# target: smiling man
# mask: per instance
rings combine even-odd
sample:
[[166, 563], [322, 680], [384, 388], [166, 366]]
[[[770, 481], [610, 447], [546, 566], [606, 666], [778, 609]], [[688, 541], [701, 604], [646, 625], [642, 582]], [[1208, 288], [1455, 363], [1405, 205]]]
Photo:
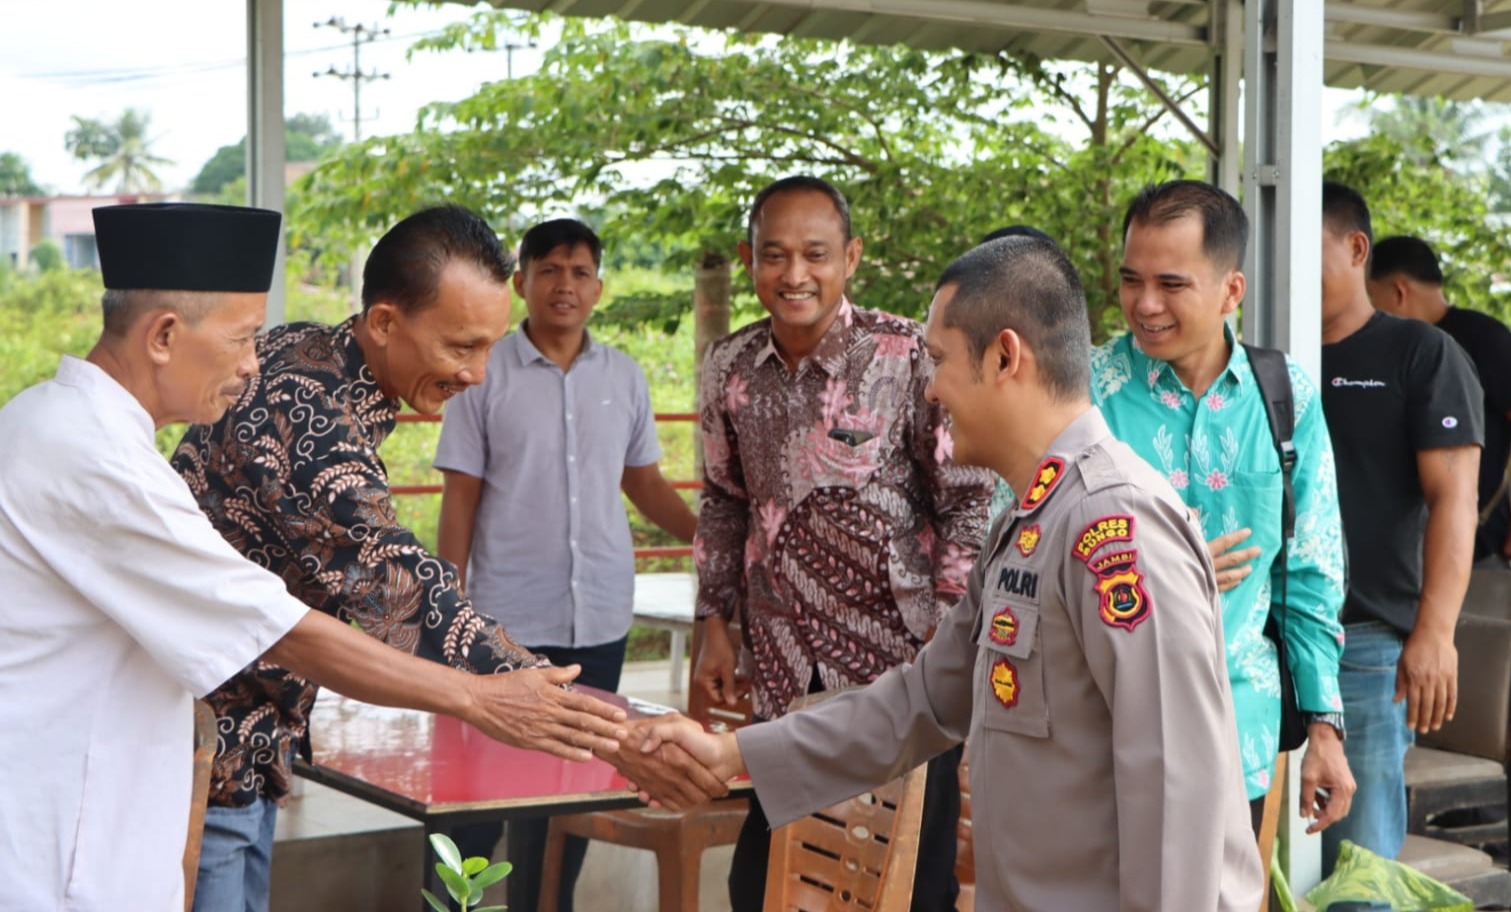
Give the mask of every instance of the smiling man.
[[[378, 453], [404, 403], [423, 413], [435, 413], [454, 395], [483, 381], [490, 350], [508, 329], [510, 258], [487, 223], [459, 206], [423, 210], [399, 222], [376, 243], [364, 269], [363, 312], [337, 326], [303, 323], [276, 327], [256, 343], [263, 372], [222, 420], [189, 428], [172, 461], [213, 523], [237, 550], [283, 577], [289, 591], [311, 607], [349, 622], [396, 648], [472, 673], [489, 674], [550, 664], [516, 643], [500, 624], [466, 600], [452, 564], [431, 554], [394, 515], [386, 472]], [[266, 908], [275, 808], [288, 796], [293, 752], [308, 749], [307, 721], [318, 686], [276, 664], [257, 661], [206, 698], [218, 715], [218, 741], [194, 908], [207, 912], [253, 912]], [[551, 720], [523, 700], [519, 715], [522, 730]]]
[[[1212, 184], [1182, 180], [1144, 187], [1131, 201], [1125, 215], [1119, 298], [1129, 331], [1097, 348], [1092, 355], [1091, 391], [1114, 433], [1160, 471], [1195, 513], [1208, 539], [1239, 547], [1217, 558], [1229, 671], [1241, 755], [1256, 833], [1276, 758], [1282, 709], [1276, 646], [1263, 635], [1267, 618], [1274, 612], [1284, 636], [1299, 709], [1307, 715], [1309, 744], [1301, 768], [1301, 814], [1317, 819], [1311, 829], [1323, 829], [1346, 815], [1355, 786], [1343, 749], [1344, 726], [1338, 680], [1342, 638], [1343, 567], [1338, 496], [1332, 449], [1315, 385], [1296, 364], [1287, 361], [1295, 411], [1293, 487], [1296, 533], [1288, 548], [1282, 540], [1283, 479], [1264, 400], [1248, 353], [1225, 322], [1243, 299], [1247, 280], [1241, 270], [1248, 233], [1247, 217], [1234, 197]], [[1314, 799], [1319, 786], [1331, 795], [1319, 815]]]
[[[780, 825], [883, 783], [969, 737], [978, 908], [996, 910], [1079, 910], [1249, 912], [1258, 906], [1262, 882], [1258, 853], [1248, 826], [1225, 667], [1216, 581], [1200, 530], [1171, 486], [1113, 435], [1087, 396], [1089, 323], [1080, 280], [1062, 252], [1042, 239], [1006, 238], [976, 247], [945, 269], [930, 310], [926, 350], [936, 364], [927, 396], [948, 410], [959, 463], [991, 468], [1027, 494], [1017, 508], [998, 520], [961, 600], [913, 662], [890, 670], [870, 685], [776, 720], [715, 736], [686, 720], [657, 725], [656, 737], [675, 740], [722, 776], [748, 771], [773, 825]], [[921, 856], [940, 847], [920, 837]]]
[[[581, 665], [580, 683], [608, 691], [617, 691], [633, 612], [635, 573], [633, 542], [621, 492], [650, 520], [682, 541], [692, 541], [697, 518], [659, 471], [660, 451], [645, 373], [631, 358], [593, 338], [586, 327], [602, 292], [600, 239], [588, 225], [573, 219], [555, 219], [532, 227], [521, 240], [513, 288], [525, 300], [528, 316], [521, 328], [494, 347], [483, 383], [466, 391], [447, 408], [434, 465], [445, 474], [437, 553], [458, 567], [473, 602], [485, 613], [502, 621], [516, 638], [557, 665]], [[547, 819], [510, 824], [507, 857], [515, 867], [507, 882], [509, 907], [530, 910], [538, 907]], [[491, 855], [502, 825], [482, 822], [453, 831], [463, 854]], [[586, 851], [587, 840], [571, 838], [562, 868], [561, 909], [571, 910], [574, 885]]]
[[[793, 699], [810, 692], [870, 682], [892, 666], [911, 661], [964, 591], [965, 578], [982, 542], [991, 483], [989, 472], [955, 465], [943, 412], [924, 396], [930, 373], [918, 322], [852, 305], [845, 287], [861, 262], [862, 240], [852, 234], [848, 202], [837, 188], [814, 176], [792, 176], [769, 185], [755, 196], [739, 253], [768, 317], [737, 331], [710, 348], [701, 383], [705, 474], [695, 554], [700, 579], [695, 613], [706, 628], [693, 685], [732, 705], [742, 689], [752, 686], [754, 712], [765, 719], [782, 716]], [[919, 854], [912, 907], [921, 911], [953, 908], [958, 888], [953, 876], [955, 831], [959, 813], [958, 750], [933, 762], [925, 791], [921, 839], [931, 850]], [[754, 799], [730, 866], [730, 900], [735, 912], [762, 909], [770, 835], [759, 801]], [[750, 679], [738, 678], [726, 624], [739, 607], [752, 660]]]

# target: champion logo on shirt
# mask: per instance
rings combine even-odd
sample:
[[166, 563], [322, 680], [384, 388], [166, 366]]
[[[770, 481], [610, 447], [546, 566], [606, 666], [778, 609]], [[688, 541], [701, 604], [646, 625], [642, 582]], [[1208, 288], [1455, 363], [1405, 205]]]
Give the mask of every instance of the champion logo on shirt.
[[1336, 388], [1348, 387], [1369, 388], [1384, 388], [1388, 385], [1383, 381], [1372, 379], [1355, 380], [1342, 377], [1334, 377], [1331, 381], [1331, 385]]
[[1457, 427], [1459, 423], [1457, 418], [1453, 416], [1447, 416], [1442, 419], [1442, 426], [1446, 429], [1453, 429]]

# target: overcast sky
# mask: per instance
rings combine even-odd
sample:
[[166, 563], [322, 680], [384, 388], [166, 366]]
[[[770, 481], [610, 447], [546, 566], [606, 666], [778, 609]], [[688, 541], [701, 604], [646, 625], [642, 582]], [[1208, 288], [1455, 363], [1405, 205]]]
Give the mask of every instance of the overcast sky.
[[[73, 115], [114, 118], [128, 106], [150, 111], [153, 152], [176, 162], [158, 171], [168, 188], [186, 186], [218, 147], [239, 141], [246, 129], [245, 4], [242, 0], [149, 0], [137, 3], [103, 0], [0, 0], [0, 151], [18, 152], [31, 166], [34, 179], [58, 192], [80, 192], [88, 164], [71, 159], [63, 144]], [[505, 54], [424, 53], [406, 63], [405, 52], [417, 37], [470, 15], [464, 6], [402, 10], [388, 18], [385, 0], [285, 0], [285, 108], [288, 113], [326, 114], [347, 139], [352, 135], [352, 82], [312, 73], [329, 69], [350, 70], [352, 63], [351, 36], [312, 23], [342, 16], [347, 24], [386, 27], [390, 34], [362, 47], [362, 70], [389, 73], [391, 78], [363, 84], [363, 134], [404, 132], [412, 127], [417, 109], [427, 102], [465, 97], [485, 81], [504, 77]], [[535, 69], [539, 51], [529, 49], [515, 52], [515, 74]]]
[[[218, 147], [239, 141], [245, 132], [245, 3], [240, 0], [0, 0], [0, 151], [18, 152], [30, 165], [34, 179], [58, 193], [83, 193], [82, 177], [90, 165], [70, 158], [63, 145], [73, 115], [113, 118], [129, 106], [149, 111], [153, 152], [175, 162], [157, 170], [167, 188], [184, 188]], [[350, 36], [314, 24], [338, 15], [348, 23], [389, 28], [390, 34], [362, 47], [362, 70], [389, 73], [390, 78], [363, 85], [363, 134], [398, 133], [412, 128], [417, 109], [427, 102], [463, 98], [484, 82], [504, 77], [505, 54], [424, 53], [406, 63], [405, 52], [416, 38], [469, 15], [466, 7], [405, 8], [389, 18], [385, 0], [285, 0], [285, 108], [288, 113], [326, 114], [346, 138], [352, 135], [352, 86], [349, 81], [312, 75], [332, 67], [347, 71], [352, 65]], [[1358, 133], [1362, 125], [1345, 121], [1341, 133], [1331, 126], [1345, 93], [1328, 91], [1326, 137]], [[515, 74], [529, 72], [539, 64], [539, 50], [524, 49], [514, 53]]]

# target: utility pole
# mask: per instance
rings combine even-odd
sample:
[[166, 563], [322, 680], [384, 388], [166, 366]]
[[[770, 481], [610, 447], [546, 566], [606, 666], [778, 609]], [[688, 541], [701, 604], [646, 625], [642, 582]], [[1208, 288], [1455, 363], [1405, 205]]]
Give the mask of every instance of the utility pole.
[[332, 16], [328, 21], [313, 23], [316, 28], [324, 27], [335, 28], [344, 35], [351, 34], [353, 62], [350, 70], [339, 70], [333, 65], [323, 72], [318, 71], [313, 74], [316, 78], [327, 76], [352, 81], [354, 100], [353, 109], [354, 140], [360, 142], [362, 138], [361, 124], [362, 120], [361, 87], [364, 82], [390, 79], [390, 73], [376, 71], [362, 72], [359, 54], [362, 46], [390, 33], [390, 29], [360, 24], [348, 25], [342, 17]]
[[517, 43], [510, 41], [505, 42], [502, 47], [506, 54], [506, 76], [509, 81], [513, 81], [513, 58], [515, 50], [533, 49], [538, 46], [536, 41], [532, 38], [524, 43]]
[[[336, 29], [344, 35], [351, 35], [352, 65], [349, 70], [339, 70], [333, 65], [323, 72], [317, 71], [313, 74], [316, 78], [328, 76], [351, 81], [353, 89], [353, 108], [352, 120], [355, 143], [362, 140], [362, 123], [361, 88], [364, 82], [389, 79], [391, 74], [375, 70], [366, 73], [361, 69], [360, 54], [362, 46], [390, 33], [390, 29], [360, 24], [348, 25], [344, 18], [333, 15], [328, 21], [314, 23], [314, 28], [327, 27]], [[361, 278], [363, 257], [360, 250], [354, 250], [349, 265], [349, 281], [351, 292], [349, 308], [353, 314], [361, 311]]]

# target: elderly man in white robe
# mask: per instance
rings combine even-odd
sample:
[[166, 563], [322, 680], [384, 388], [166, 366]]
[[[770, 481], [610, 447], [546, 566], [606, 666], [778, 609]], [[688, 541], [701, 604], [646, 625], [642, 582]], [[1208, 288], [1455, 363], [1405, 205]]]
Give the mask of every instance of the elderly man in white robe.
[[258, 369], [253, 342], [262, 323], [279, 235], [278, 213], [235, 207], [159, 204], [96, 209], [95, 218], [104, 284], [104, 332], [86, 359], [64, 358], [55, 377], [19, 394], [0, 413], [0, 711], [0, 908], [44, 912], [59, 910], [170, 910], [184, 907], [181, 859], [190, 815], [192, 697], [205, 694], [260, 655], [357, 699], [454, 715], [505, 742], [585, 761], [593, 749], [612, 751], [625, 735], [623, 711], [562, 687], [576, 671], [546, 667], [479, 677], [409, 656], [306, 607], [286, 592], [284, 581], [241, 557], [207, 521], [185, 484], [154, 447], [154, 431], [174, 422], [215, 422]]

